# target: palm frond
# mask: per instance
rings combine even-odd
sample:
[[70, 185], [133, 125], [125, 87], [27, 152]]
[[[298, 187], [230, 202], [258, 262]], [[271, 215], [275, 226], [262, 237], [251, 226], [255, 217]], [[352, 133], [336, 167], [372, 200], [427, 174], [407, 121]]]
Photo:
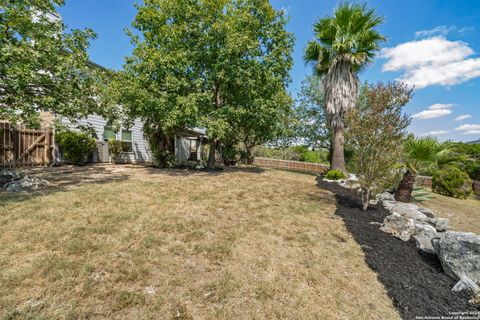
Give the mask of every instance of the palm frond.
[[418, 171], [421, 166], [430, 165], [434, 164], [436, 166], [443, 164], [451, 163], [455, 160], [451, 156], [451, 152], [445, 144], [439, 142], [436, 138], [430, 137], [411, 137], [404, 142], [404, 150], [407, 157], [407, 167], [414, 172]]

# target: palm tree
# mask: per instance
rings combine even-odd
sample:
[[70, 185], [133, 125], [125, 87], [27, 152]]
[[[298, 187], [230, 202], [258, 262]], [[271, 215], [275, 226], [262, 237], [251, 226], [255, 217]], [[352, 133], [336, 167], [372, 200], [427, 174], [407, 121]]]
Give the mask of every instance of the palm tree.
[[410, 202], [413, 189], [416, 178], [420, 169], [427, 166], [434, 166], [439, 167], [448, 163], [455, 161], [455, 158], [451, 157], [450, 152], [446, 145], [437, 141], [437, 139], [430, 137], [414, 138], [416, 137], [409, 137], [404, 144], [404, 150], [406, 157], [404, 165], [405, 171], [401, 182], [395, 193], [395, 200], [403, 202]]
[[317, 39], [307, 44], [304, 60], [315, 63], [315, 73], [323, 78], [323, 83], [325, 94], [325, 107], [329, 123], [333, 130], [331, 169], [346, 172], [344, 156], [344, 115], [346, 111], [355, 107], [358, 95], [358, 79], [357, 74], [365, 68], [372, 60], [379, 48], [379, 44], [386, 39], [374, 28], [383, 22], [383, 18], [376, 15], [374, 10], [368, 10], [365, 5], [351, 4], [342, 4], [335, 10], [333, 16], [322, 17], [313, 27]]

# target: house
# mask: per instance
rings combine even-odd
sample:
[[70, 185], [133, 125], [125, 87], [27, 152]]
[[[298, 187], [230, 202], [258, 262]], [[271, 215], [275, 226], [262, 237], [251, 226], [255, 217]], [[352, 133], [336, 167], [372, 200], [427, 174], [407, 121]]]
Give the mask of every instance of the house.
[[[108, 125], [107, 120], [97, 115], [91, 115], [86, 118], [80, 119], [74, 124], [66, 118], [59, 116], [55, 116], [59, 121], [66, 126], [74, 128], [79, 126], [91, 128], [95, 132], [94, 136], [97, 140], [97, 149], [92, 156], [90, 160], [95, 163], [109, 162], [112, 160], [110, 156], [108, 145], [108, 140], [117, 140], [125, 142], [127, 147], [127, 151], [121, 153], [115, 161], [121, 163], [147, 163], [152, 162], [152, 155], [148, 141], [143, 131], [143, 124], [140, 120], [136, 119], [130, 127], [121, 127], [116, 130]], [[190, 161], [197, 162], [202, 159], [203, 146], [205, 139], [205, 130], [196, 129], [185, 129], [178, 132], [174, 140], [174, 148], [175, 158], [177, 163], [185, 163]], [[59, 154], [56, 161], [61, 161]]]

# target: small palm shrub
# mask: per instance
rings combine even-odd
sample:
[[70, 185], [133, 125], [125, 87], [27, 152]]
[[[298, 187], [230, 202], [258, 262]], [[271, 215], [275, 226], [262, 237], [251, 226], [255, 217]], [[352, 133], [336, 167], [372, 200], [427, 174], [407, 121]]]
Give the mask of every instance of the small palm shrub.
[[472, 192], [472, 181], [469, 177], [467, 173], [455, 167], [448, 167], [448, 168], [440, 170], [435, 173], [432, 178], [432, 190], [437, 193], [458, 198], [467, 198]]
[[331, 170], [327, 172], [324, 177], [329, 180], [338, 180], [345, 179], [346, 177], [346, 175], [342, 172], [338, 170]]
[[67, 130], [65, 131], [61, 131], [57, 133], [56, 138], [57, 143], [63, 155], [63, 157], [68, 163], [75, 164], [80, 164], [86, 161], [87, 159], [92, 153], [96, 148], [96, 140], [86, 133], [75, 131]]

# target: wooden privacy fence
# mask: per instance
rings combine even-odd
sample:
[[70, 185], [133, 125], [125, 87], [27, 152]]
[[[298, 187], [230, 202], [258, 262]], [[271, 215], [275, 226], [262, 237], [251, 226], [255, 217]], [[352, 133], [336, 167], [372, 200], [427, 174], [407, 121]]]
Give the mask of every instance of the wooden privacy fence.
[[281, 169], [289, 170], [310, 172], [317, 173], [323, 173], [329, 170], [329, 166], [328, 165], [316, 163], [311, 163], [296, 161], [283, 160], [267, 158], [263, 158], [255, 157], [254, 162], [257, 166], [263, 167]]
[[52, 153], [54, 145], [54, 137], [52, 129], [48, 128], [39, 130], [33, 129], [29, 129], [21, 125], [13, 125], [8, 122], [0, 122], [0, 167], [15, 167], [36, 166], [47, 165], [51, 163], [53, 159]]

